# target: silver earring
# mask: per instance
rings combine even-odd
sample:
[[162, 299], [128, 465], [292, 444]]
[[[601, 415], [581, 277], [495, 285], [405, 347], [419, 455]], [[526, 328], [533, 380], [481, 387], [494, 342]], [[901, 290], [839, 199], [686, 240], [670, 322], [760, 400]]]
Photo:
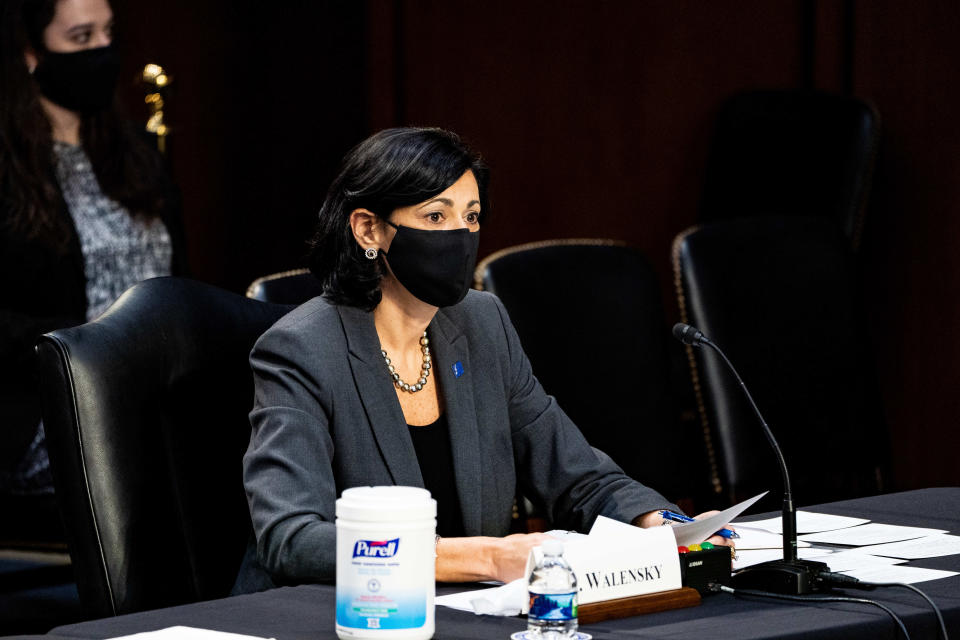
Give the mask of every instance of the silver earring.
[[364, 254], [367, 259], [372, 260], [376, 259], [378, 254], [378, 250], [373, 247], [366, 249]]

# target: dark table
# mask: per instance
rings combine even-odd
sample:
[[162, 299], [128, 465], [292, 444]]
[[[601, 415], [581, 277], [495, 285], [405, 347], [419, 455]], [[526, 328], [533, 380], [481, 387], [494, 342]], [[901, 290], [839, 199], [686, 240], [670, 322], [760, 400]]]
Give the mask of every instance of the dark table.
[[[846, 604], [799, 604], [741, 599], [724, 593], [705, 597], [701, 606], [590, 625], [582, 628], [597, 640], [625, 638], [702, 638], [706, 640], [780, 638], [895, 638], [900, 635], [890, 617], [874, 606]], [[335, 638], [334, 587], [311, 585], [294, 587], [58, 627], [45, 637], [49, 640], [60, 638], [106, 638], [179, 625], [207, 628], [281, 640]], [[821, 512], [868, 518], [876, 522], [939, 528], [960, 534], [960, 488], [932, 488], [808, 507]], [[480, 640], [509, 638], [510, 633], [525, 628], [525, 619], [478, 616], [437, 606], [436, 613], [436, 640]], [[849, 591], [840, 594], [877, 599], [902, 616], [913, 639], [938, 637], [935, 616], [927, 604], [915, 594], [900, 588], [869, 592]], [[960, 640], [960, 576], [918, 584], [941, 607], [950, 633]], [[960, 554], [912, 562], [908, 565], [960, 571]], [[462, 590], [464, 586], [438, 587], [438, 595]]]

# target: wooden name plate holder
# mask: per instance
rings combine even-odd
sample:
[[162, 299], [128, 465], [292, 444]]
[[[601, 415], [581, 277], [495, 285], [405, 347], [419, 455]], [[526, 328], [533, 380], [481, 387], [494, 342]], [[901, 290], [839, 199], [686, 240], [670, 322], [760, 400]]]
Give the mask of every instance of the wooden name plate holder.
[[678, 589], [621, 598], [581, 605], [578, 608], [578, 619], [580, 624], [591, 624], [602, 621], [701, 605], [701, 597], [698, 591], [689, 587], [683, 587]]

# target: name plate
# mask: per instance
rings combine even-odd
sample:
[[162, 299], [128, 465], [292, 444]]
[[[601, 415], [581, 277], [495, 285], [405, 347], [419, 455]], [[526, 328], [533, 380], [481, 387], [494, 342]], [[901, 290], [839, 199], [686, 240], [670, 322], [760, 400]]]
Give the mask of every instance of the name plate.
[[[645, 529], [625, 525], [600, 534], [596, 533], [564, 541], [564, 557], [576, 574], [579, 592], [578, 597], [580, 605], [680, 588], [682, 579], [675, 539], [670, 527], [656, 527]], [[532, 549], [527, 561], [526, 574], [528, 578], [536, 565], [544, 556], [540, 546]]]

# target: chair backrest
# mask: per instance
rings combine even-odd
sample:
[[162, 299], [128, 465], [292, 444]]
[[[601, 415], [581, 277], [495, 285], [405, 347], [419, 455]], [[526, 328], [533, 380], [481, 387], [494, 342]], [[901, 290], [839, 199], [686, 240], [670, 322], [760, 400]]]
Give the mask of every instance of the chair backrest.
[[[818, 218], [749, 218], [688, 229], [674, 240], [673, 256], [682, 319], [704, 331], [734, 363], [780, 443], [792, 477], [794, 498], [800, 505], [871, 494], [880, 491], [887, 468], [888, 444], [865, 326], [861, 313], [851, 248], [832, 221]], [[712, 463], [719, 482], [731, 500], [738, 500], [766, 489], [779, 496], [781, 484], [779, 468], [757, 420], [738, 385], [712, 350], [687, 348], [702, 416], [711, 438]], [[771, 499], [766, 505], [777, 509], [778, 503]]]
[[871, 104], [855, 97], [821, 92], [783, 90], [746, 92], [735, 95], [721, 107], [709, 156], [700, 219], [705, 223], [741, 217], [797, 215], [829, 217], [837, 223], [855, 248], [858, 244], [880, 136], [879, 116]]
[[246, 297], [265, 302], [281, 304], [300, 304], [323, 293], [322, 286], [319, 280], [306, 268], [275, 273], [258, 278], [251, 283], [246, 292]]
[[256, 338], [290, 308], [262, 303], [191, 280], [159, 277], [131, 287], [99, 320], [44, 335], [38, 345], [44, 406], [44, 421], [56, 489], [66, 526], [81, 599], [89, 615], [107, 616], [229, 595], [251, 530], [241, 477], [242, 456], [249, 439], [248, 412], [252, 404], [252, 378], [246, 358]]
[[[670, 381], [669, 349], [681, 349], [671, 339], [664, 320], [660, 288], [652, 267], [639, 251], [612, 240], [552, 240], [517, 246], [493, 254], [477, 265], [476, 285], [497, 295], [507, 309], [538, 379], [585, 435], [590, 444], [610, 455], [630, 476], [661, 491], [673, 500], [694, 495], [708, 481], [706, 472], [696, 478], [696, 471], [705, 467], [698, 439], [685, 442], [677, 422]], [[673, 454], [682, 455], [692, 471], [678, 470]]]

